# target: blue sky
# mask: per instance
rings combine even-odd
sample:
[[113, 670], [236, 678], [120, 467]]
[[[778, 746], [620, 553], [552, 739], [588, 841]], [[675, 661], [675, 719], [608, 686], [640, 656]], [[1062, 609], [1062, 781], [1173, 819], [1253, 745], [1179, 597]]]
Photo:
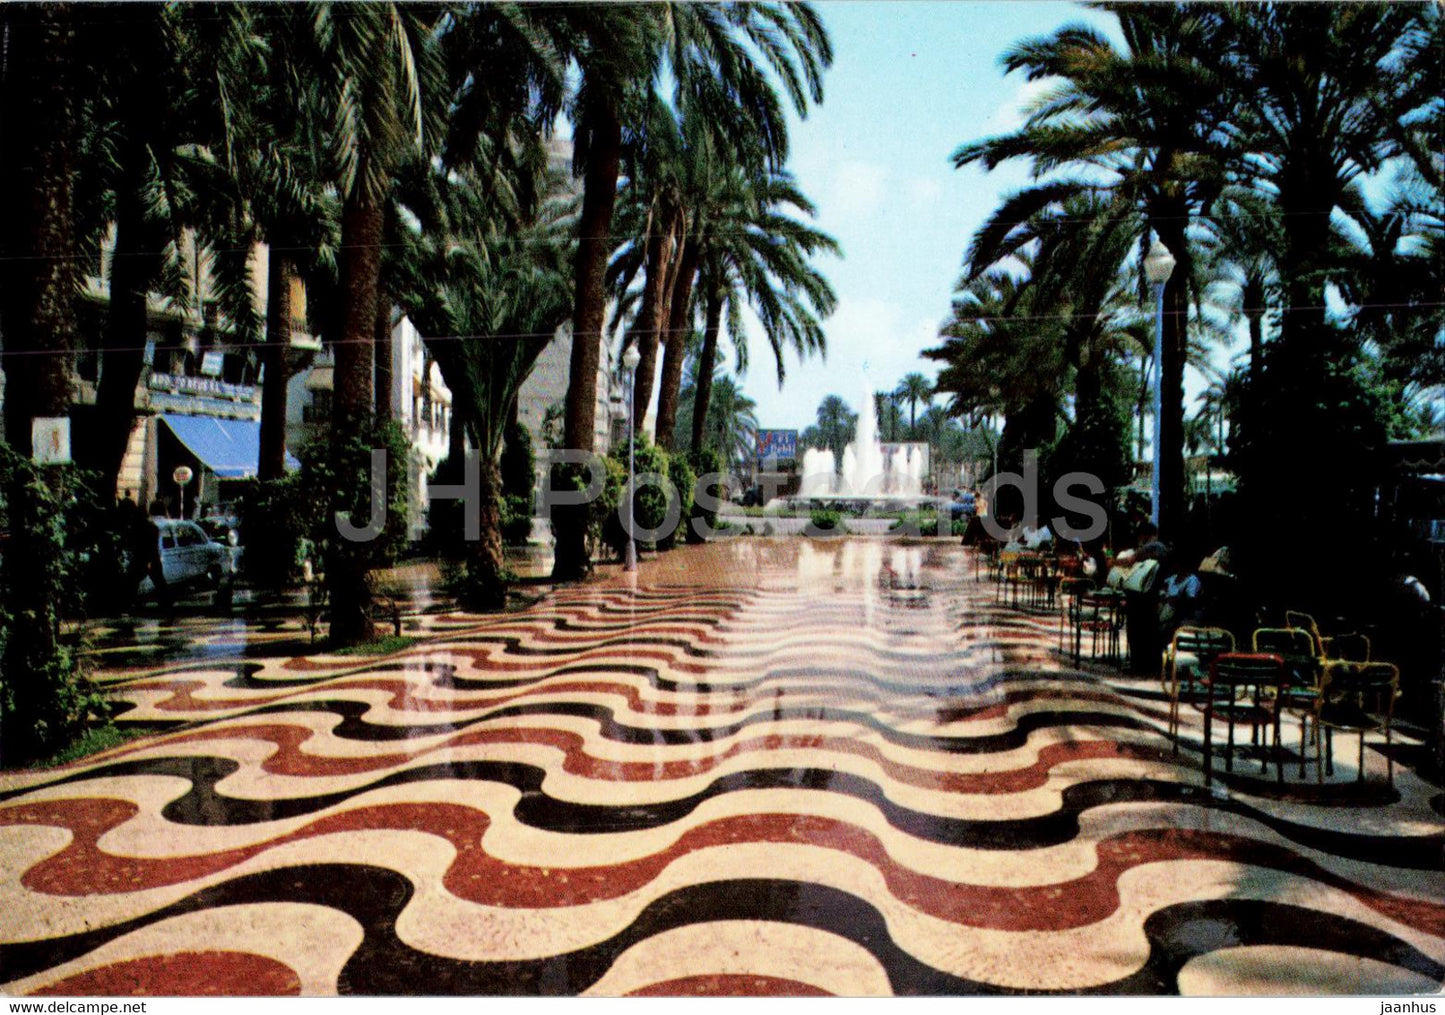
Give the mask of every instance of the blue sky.
[[1110, 30], [1111, 18], [1071, 3], [964, 0], [819, 0], [817, 5], [833, 38], [836, 60], [825, 80], [825, 101], [804, 120], [793, 122], [790, 168], [819, 209], [818, 224], [841, 242], [845, 258], [820, 262], [839, 295], [839, 307], [827, 323], [827, 361], [787, 359], [787, 380], [781, 392], [763, 339], [754, 337], [752, 364], [743, 387], [758, 404], [758, 420], [763, 427], [804, 427], [813, 421], [818, 403], [829, 393], [839, 394], [857, 410], [863, 390], [892, 388], [904, 374], [917, 370], [932, 378], [936, 364], [920, 358], [921, 350], [937, 344], [937, 329], [947, 314], [968, 238], [1004, 195], [1027, 181], [1026, 165], [1010, 165], [988, 173], [977, 167], [953, 170], [948, 155], [963, 142], [1010, 130], [1022, 122], [1021, 108], [1038, 89], [1016, 74], [1005, 77], [998, 59], [1013, 43], [1079, 21]]

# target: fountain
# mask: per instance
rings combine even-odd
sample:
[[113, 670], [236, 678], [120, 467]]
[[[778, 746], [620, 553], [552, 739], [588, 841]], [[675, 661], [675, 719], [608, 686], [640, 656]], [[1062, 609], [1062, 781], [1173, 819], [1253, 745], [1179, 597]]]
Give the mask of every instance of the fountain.
[[803, 452], [800, 491], [800, 497], [811, 498], [834, 495], [836, 482], [834, 456], [831, 449], [808, 449]]
[[923, 456], [913, 447], [894, 448], [885, 456], [879, 437], [872, 394], [865, 391], [863, 404], [867, 409], [859, 414], [855, 440], [847, 444], [839, 462], [831, 449], [806, 449], [802, 455], [800, 486], [796, 501], [841, 501], [877, 503], [887, 501], [919, 503], [926, 499], [922, 496]]

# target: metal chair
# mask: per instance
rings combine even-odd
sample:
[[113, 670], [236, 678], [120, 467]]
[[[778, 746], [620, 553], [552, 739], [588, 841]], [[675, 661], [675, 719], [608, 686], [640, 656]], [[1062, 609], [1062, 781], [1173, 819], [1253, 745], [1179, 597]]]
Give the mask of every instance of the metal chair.
[[1316, 641], [1316, 653], [1321, 659], [1331, 655], [1331, 638], [1322, 634], [1321, 630], [1312, 615], [1298, 611], [1285, 610], [1285, 627], [1306, 629]]
[[1186, 626], [1177, 629], [1165, 650], [1161, 664], [1161, 684], [1170, 701], [1169, 733], [1176, 755], [1178, 751], [1179, 711], [1181, 699], [1187, 697], [1198, 706], [1205, 691], [1204, 678], [1212, 661], [1218, 656], [1236, 649], [1233, 633], [1221, 628]]
[[1122, 628], [1124, 597], [1113, 589], [1093, 589], [1081, 596], [1074, 631], [1075, 642], [1074, 662], [1077, 667], [1081, 662], [1083, 633], [1088, 632], [1091, 637], [1091, 659], [1098, 659], [1101, 641], [1109, 657], [1120, 658], [1119, 633]]
[[1061, 602], [1059, 633], [1059, 647], [1061, 654], [1065, 649], [1065, 639], [1066, 631], [1072, 631], [1079, 619], [1079, 610], [1083, 596], [1093, 591], [1095, 586], [1092, 579], [1080, 577], [1068, 577], [1061, 580], [1059, 591]]
[[[1251, 725], [1251, 742], [1257, 744], [1259, 727], [1268, 724], [1273, 726], [1277, 780], [1283, 782], [1282, 761], [1279, 755], [1282, 688], [1287, 678], [1283, 657], [1270, 653], [1245, 653], [1229, 652], [1217, 656], [1210, 665], [1205, 698], [1204, 766], [1206, 785], [1212, 784], [1212, 728], [1215, 715], [1223, 713], [1228, 723], [1225, 771], [1232, 772], [1236, 723]], [[1266, 749], [1261, 758], [1261, 772], [1267, 771], [1269, 753]], [[1273, 689], [1268, 702], [1264, 693], [1265, 688]]]
[[[1322, 728], [1328, 733], [1337, 730], [1358, 732], [1359, 748], [1357, 780], [1364, 780], [1364, 750], [1366, 733], [1383, 731], [1386, 745], [1387, 781], [1393, 786], [1393, 759], [1389, 751], [1394, 703], [1399, 693], [1399, 672], [1396, 666], [1388, 663], [1329, 660], [1324, 666], [1315, 713], [1316, 729]], [[1322, 738], [1317, 735], [1316, 752], [1318, 780], [1323, 782], [1324, 772], [1321, 762], [1321, 750], [1332, 748], [1332, 744], [1321, 745]]]
[[1282, 707], [1300, 719], [1300, 735], [1299, 776], [1303, 779], [1306, 762], [1307, 727], [1314, 714], [1318, 699], [1322, 661], [1317, 654], [1319, 642], [1311, 632], [1303, 628], [1260, 628], [1253, 633], [1252, 648], [1257, 653], [1268, 653], [1280, 656], [1284, 660], [1287, 682], [1280, 692]]
[[1370, 662], [1372, 658], [1372, 647], [1370, 638], [1362, 633], [1352, 633], [1333, 636], [1328, 640], [1330, 645], [1329, 655], [1332, 659], [1355, 662]]

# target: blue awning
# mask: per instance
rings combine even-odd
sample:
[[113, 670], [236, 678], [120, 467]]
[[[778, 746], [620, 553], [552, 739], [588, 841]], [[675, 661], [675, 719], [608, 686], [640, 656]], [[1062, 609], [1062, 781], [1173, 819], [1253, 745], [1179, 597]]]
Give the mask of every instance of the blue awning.
[[[205, 467], [219, 477], [229, 479], [254, 477], [258, 470], [260, 435], [260, 422], [212, 417], [165, 414], [160, 417], [175, 436]], [[299, 468], [299, 463], [288, 451], [286, 463], [288, 469]]]

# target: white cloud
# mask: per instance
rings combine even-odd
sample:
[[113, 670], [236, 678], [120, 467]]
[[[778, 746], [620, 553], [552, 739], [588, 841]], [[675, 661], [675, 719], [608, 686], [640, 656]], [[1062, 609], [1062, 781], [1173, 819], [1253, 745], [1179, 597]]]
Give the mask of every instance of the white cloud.
[[823, 205], [829, 218], [862, 218], [870, 216], [879, 210], [886, 195], [887, 172], [884, 168], [876, 164], [859, 161], [846, 161], [837, 165], [830, 177]]
[[908, 181], [905, 189], [910, 203], [916, 206], [925, 208], [936, 205], [943, 196], [943, 185], [939, 180], [932, 177], [916, 177]]
[[990, 135], [1010, 133], [1022, 127], [1034, 104], [1055, 88], [1061, 79], [1049, 77], [1037, 80], [1022, 81], [1009, 100], [999, 104], [989, 116], [986, 126]]
[[893, 388], [906, 373], [920, 372], [932, 378], [937, 365], [920, 358], [921, 351], [938, 345], [938, 323], [902, 302], [878, 298], [844, 299], [826, 323], [828, 349], [827, 362], [814, 358], [800, 365], [790, 352], [787, 361], [788, 374], [785, 390], [779, 391], [765, 340], [754, 332], [752, 343], [754, 357], [744, 387], [759, 404], [758, 418], [764, 426], [805, 426], [813, 421], [817, 405], [827, 394], [837, 394], [856, 410], [864, 401], [866, 392]]

